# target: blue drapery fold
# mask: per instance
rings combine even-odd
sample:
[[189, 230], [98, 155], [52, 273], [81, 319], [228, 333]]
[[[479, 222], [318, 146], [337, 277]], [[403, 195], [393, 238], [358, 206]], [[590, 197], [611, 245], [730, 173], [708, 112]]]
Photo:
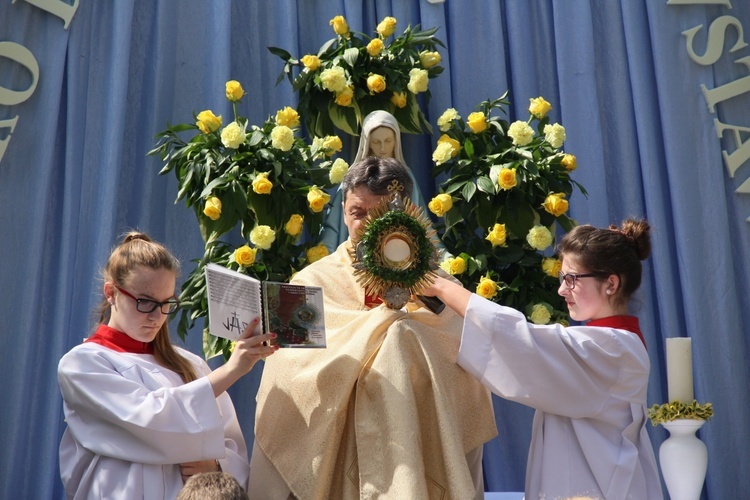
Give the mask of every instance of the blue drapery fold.
[[[449, 0], [439, 5], [417, 0], [358, 2], [351, 0], [150, 1], [80, 2], [67, 31], [59, 18], [23, 0], [0, 3], [0, 42], [12, 42], [29, 49], [40, 66], [39, 83], [31, 96], [20, 103], [0, 103], [0, 140], [8, 143], [0, 162], [0, 317], [4, 319], [0, 339], [6, 406], [0, 419], [0, 498], [64, 498], [57, 465], [57, 447], [64, 425], [56, 372], [58, 358], [90, 332], [96, 319], [91, 312], [102, 294], [98, 273], [115, 241], [127, 228], [137, 228], [166, 243], [183, 262], [186, 275], [203, 250], [193, 211], [173, 202], [177, 194], [174, 176], [158, 176], [159, 161], [145, 155], [166, 123], [186, 122], [204, 108], [231, 117], [223, 86], [228, 79], [240, 80], [248, 93], [240, 105], [254, 124], [297, 100], [288, 82], [274, 84], [283, 64], [266, 49], [275, 45], [299, 56], [315, 51], [333, 35], [327, 21], [344, 14], [352, 30], [370, 33], [385, 15], [397, 17], [400, 31], [408, 24], [439, 28], [445, 73], [430, 83], [432, 98], [426, 111], [432, 125], [448, 106], [467, 116], [479, 102], [510, 90], [511, 119], [525, 116], [529, 98], [542, 95], [554, 106], [550, 116], [567, 128], [566, 150], [578, 156], [579, 168], [572, 174], [590, 193], [571, 197], [571, 215], [580, 222], [604, 226], [630, 216], [646, 216], [653, 227], [653, 252], [644, 269], [644, 280], [637, 304], [652, 363], [649, 404], [666, 401], [665, 337], [690, 336], [693, 340], [695, 395], [700, 402], [713, 401], [717, 415], [699, 432], [710, 453], [704, 499], [750, 497], [750, 438], [740, 430], [750, 425], [750, 394], [747, 389], [750, 321], [750, 195], [735, 192], [750, 175], [750, 161], [729, 177], [721, 152], [733, 153], [740, 145], [729, 131], [718, 139], [714, 121], [749, 128], [750, 89], [709, 109], [702, 93], [748, 76], [741, 58], [750, 56], [748, 46], [729, 53], [741, 33], [728, 28], [720, 59], [706, 66], [689, 59], [683, 31], [703, 25], [694, 43], [697, 54], [705, 52], [708, 27], [720, 16], [730, 16], [750, 31], [750, 3], [736, 1], [731, 5], [669, 5], [664, 1], [588, 2]], [[486, 446], [485, 472], [488, 491], [522, 490], [532, 410], [495, 399], [500, 436]], [[429, 168], [437, 135], [404, 136], [404, 153], [427, 199], [437, 190]], [[254, 397], [260, 373], [258, 369], [231, 389], [248, 441], [253, 439]], [[0, 51], [0, 87], [19, 91], [30, 86], [29, 70]], [[200, 329], [187, 338], [187, 348], [200, 353]], [[667, 435], [660, 426], [649, 430], [656, 448]]]

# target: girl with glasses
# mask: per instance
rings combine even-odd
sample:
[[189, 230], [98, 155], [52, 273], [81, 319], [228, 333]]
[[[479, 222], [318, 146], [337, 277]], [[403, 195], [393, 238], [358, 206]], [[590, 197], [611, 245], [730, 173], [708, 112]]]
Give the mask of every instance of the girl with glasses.
[[249, 469], [246, 445], [227, 389], [249, 371], [260, 358], [275, 353], [276, 346], [262, 346], [276, 334], [253, 335], [259, 322], [255, 320], [247, 327], [227, 363], [212, 371], [202, 358], [172, 344], [169, 335], [167, 318], [179, 305], [174, 292], [180, 264], [165, 247], [141, 233], [131, 232], [112, 252], [104, 270], [103, 301], [100, 307], [101, 319], [96, 331], [81, 344], [74, 347], [59, 361], [58, 374], [67, 426], [60, 445], [61, 476], [69, 499], [120, 498], [176, 498], [187, 478], [198, 473], [221, 470], [233, 475], [242, 485], [246, 485]]
[[498, 395], [536, 409], [527, 466], [525, 498], [605, 498], [662, 499], [662, 492], [653, 450], [646, 429], [647, 416], [646, 395], [650, 364], [637, 318], [628, 314], [628, 299], [640, 287], [643, 261], [650, 253], [650, 226], [646, 221], [629, 219], [620, 225], [601, 230], [588, 225], [575, 227], [562, 240], [558, 250], [562, 261], [559, 294], [565, 298], [572, 319], [581, 322], [584, 326], [540, 325], [530, 323], [522, 313], [483, 298], [444, 278], [439, 278], [424, 294], [437, 296], [464, 318], [461, 345], [457, 362]]

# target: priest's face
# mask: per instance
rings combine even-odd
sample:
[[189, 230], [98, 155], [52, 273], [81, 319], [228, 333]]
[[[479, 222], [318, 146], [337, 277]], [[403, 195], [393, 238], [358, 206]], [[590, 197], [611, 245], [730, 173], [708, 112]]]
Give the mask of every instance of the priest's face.
[[371, 131], [369, 135], [369, 154], [382, 158], [387, 158], [394, 157], [394, 151], [396, 142], [395, 133], [390, 127], [380, 126]]
[[145, 299], [139, 309], [146, 310], [155, 304], [146, 301], [153, 301], [159, 303], [174, 300], [176, 274], [172, 271], [161, 269], [153, 269], [142, 266], [136, 266], [119, 289], [113, 282], [104, 283], [104, 293], [111, 306], [111, 313], [108, 326], [124, 333], [135, 340], [143, 342], [152, 342], [169, 316], [163, 313], [161, 309], [168, 310], [168, 305], [157, 307], [151, 312], [142, 312], [138, 310], [138, 304], [136, 299]]
[[350, 237], [356, 235], [356, 232], [366, 217], [369, 210], [379, 205], [382, 198], [387, 197], [387, 195], [380, 195], [372, 193], [366, 186], [360, 186], [347, 193], [346, 199], [343, 203], [344, 222], [348, 229]]

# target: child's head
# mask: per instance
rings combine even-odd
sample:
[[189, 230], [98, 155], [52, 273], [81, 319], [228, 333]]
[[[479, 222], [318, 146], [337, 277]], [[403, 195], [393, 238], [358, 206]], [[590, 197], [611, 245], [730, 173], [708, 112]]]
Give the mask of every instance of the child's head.
[[223, 472], [208, 472], [194, 475], [189, 478], [175, 500], [247, 500], [248, 496], [239, 483], [234, 477], [227, 473]]
[[577, 226], [564, 236], [558, 249], [562, 261], [561, 284], [558, 293], [566, 298], [572, 319], [584, 321], [614, 314], [622, 314], [626, 311], [628, 300], [641, 284], [642, 268], [641, 261], [650, 255], [650, 226], [646, 221], [629, 219], [622, 223], [621, 227], [611, 226], [607, 229], [600, 229], [587, 225]]

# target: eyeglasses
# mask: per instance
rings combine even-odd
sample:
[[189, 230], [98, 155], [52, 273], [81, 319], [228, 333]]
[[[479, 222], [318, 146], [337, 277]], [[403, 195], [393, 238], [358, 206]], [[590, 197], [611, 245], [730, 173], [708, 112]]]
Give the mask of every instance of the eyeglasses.
[[136, 311], [143, 313], [150, 313], [159, 308], [161, 313], [165, 315], [173, 313], [179, 308], [180, 302], [176, 298], [168, 300], [169, 301], [159, 302], [148, 299], [138, 298], [125, 290], [115, 285], [115, 288], [125, 295], [136, 301]]
[[587, 273], [581, 274], [565, 273], [559, 272], [558, 275], [560, 283], [561, 284], [565, 283], [568, 290], [572, 290], [575, 288], [576, 280], [582, 278], [593, 277], [597, 277], [602, 275], [598, 273]]

